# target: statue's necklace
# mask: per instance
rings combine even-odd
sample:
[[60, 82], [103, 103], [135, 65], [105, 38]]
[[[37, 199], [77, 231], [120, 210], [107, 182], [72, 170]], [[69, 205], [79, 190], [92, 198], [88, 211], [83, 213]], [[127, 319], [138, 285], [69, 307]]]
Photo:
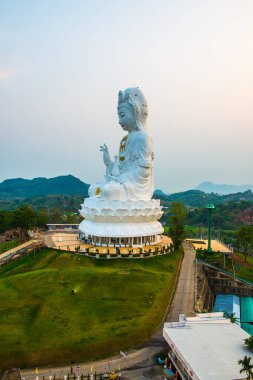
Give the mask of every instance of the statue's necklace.
[[124, 153], [127, 140], [128, 136], [129, 135], [127, 135], [123, 137], [120, 144], [120, 160], [123, 161], [125, 160], [125, 158], [122, 154], [121, 156], [121, 153]]

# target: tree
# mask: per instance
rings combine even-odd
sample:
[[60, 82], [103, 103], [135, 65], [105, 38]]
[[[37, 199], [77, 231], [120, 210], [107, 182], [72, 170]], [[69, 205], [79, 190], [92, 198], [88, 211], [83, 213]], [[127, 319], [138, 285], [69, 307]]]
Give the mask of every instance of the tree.
[[249, 350], [253, 352], [253, 336], [250, 337], [244, 340], [245, 344]]
[[36, 227], [45, 227], [45, 226], [48, 222], [48, 217], [49, 219], [47, 211], [43, 209], [42, 209], [37, 212], [36, 221]]
[[185, 222], [187, 214], [186, 208], [185, 207], [182, 203], [178, 202], [172, 202], [171, 204], [170, 211], [170, 215], [168, 220], [169, 226], [169, 234], [173, 241], [173, 243], [176, 250], [180, 246], [184, 239], [185, 235]]
[[236, 239], [234, 245], [238, 250], [244, 254], [245, 263], [246, 261], [247, 255], [252, 251], [253, 247], [253, 226], [242, 226], [237, 230], [235, 235], [236, 237]]
[[241, 373], [245, 372], [247, 376], [247, 380], [249, 380], [253, 379], [253, 365], [251, 363], [251, 357], [245, 356], [244, 357], [244, 358], [239, 360], [237, 364], [242, 366], [241, 370], [240, 368], [240, 373]]
[[239, 318], [237, 317], [236, 316], [234, 312], [232, 313], [226, 313], [225, 311], [224, 316], [229, 319], [231, 320], [229, 321], [233, 324], [239, 324]]
[[9, 211], [1, 210], [0, 213], [0, 233], [3, 233], [8, 230], [12, 228], [13, 222], [13, 212]]
[[25, 205], [20, 208], [13, 211], [13, 223], [12, 227], [15, 228], [20, 228], [20, 231], [21, 229], [23, 235], [26, 236], [28, 231], [36, 225], [36, 221], [37, 215], [36, 211], [30, 206], [29, 205]]
[[50, 222], [53, 223], [62, 223], [62, 218], [61, 211], [57, 208], [56, 208], [52, 210], [50, 217]]

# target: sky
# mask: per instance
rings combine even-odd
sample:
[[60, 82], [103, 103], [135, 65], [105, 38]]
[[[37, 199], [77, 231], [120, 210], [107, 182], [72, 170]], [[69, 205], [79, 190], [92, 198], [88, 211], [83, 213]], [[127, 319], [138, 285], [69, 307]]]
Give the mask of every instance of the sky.
[[253, 0], [42, 0], [0, 0], [0, 181], [10, 178], [52, 177], [71, 174], [88, 183], [93, 183], [102, 179], [105, 171], [99, 146], [106, 142], [112, 155], [116, 155], [123, 133], [117, 119], [117, 105], [118, 91], [130, 87], [139, 86], [147, 99], [149, 106], [148, 128], [154, 139], [154, 171], [155, 187], [170, 193], [190, 189], [207, 180], [216, 183], [239, 184], [253, 184]]

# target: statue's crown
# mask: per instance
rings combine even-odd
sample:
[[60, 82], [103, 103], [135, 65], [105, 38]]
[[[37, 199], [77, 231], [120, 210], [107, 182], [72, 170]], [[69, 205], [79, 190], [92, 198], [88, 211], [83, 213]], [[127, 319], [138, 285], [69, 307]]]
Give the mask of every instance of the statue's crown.
[[136, 119], [140, 121], [143, 124], [145, 124], [146, 119], [148, 115], [148, 106], [147, 101], [142, 92], [138, 87], [134, 88], [127, 88], [127, 89], [123, 91], [119, 91], [118, 100], [118, 108], [120, 108], [124, 105], [127, 104], [131, 105], [134, 109], [136, 117]]
[[131, 103], [131, 101], [138, 104], [139, 107], [148, 108], [148, 106], [147, 101], [142, 92], [138, 87], [134, 88], [129, 88], [123, 91], [119, 91], [118, 100], [118, 106], [122, 104], [123, 103]]

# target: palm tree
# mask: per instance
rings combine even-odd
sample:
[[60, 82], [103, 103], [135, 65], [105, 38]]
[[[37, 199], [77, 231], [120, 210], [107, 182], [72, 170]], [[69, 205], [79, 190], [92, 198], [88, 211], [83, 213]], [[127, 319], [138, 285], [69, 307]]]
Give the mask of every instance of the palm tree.
[[233, 313], [229, 313], [225, 312], [224, 314], [225, 318], [229, 318], [232, 324], [239, 324], [239, 318], [237, 317], [236, 316], [234, 312]]
[[253, 364], [251, 364], [251, 357], [245, 356], [244, 357], [244, 358], [239, 360], [238, 363], [238, 365], [242, 365], [242, 369], [241, 367], [240, 372], [241, 373], [245, 372], [247, 376], [247, 380], [249, 380], [253, 379]]
[[250, 337], [246, 339], [244, 339], [245, 344], [249, 350], [253, 352], [253, 336]]

